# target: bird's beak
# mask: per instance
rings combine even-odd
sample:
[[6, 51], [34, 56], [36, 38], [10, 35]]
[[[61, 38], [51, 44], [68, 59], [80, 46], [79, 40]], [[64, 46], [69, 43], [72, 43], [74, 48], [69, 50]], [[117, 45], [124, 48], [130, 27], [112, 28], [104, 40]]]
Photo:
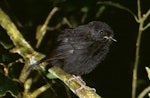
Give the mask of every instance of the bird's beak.
[[109, 40], [113, 40], [111, 41], [117, 42], [117, 40], [110, 36], [111, 37], [105, 36], [103, 37]]

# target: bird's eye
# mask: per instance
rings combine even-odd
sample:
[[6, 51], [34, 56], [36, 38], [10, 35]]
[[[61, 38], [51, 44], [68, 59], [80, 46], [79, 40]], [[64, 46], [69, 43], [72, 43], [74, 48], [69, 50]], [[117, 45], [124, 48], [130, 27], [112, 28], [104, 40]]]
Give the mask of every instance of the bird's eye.
[[102, 31], [98, 31], [98, 32], [100, 35], [104, 35], [104, 31], [100, 30]]

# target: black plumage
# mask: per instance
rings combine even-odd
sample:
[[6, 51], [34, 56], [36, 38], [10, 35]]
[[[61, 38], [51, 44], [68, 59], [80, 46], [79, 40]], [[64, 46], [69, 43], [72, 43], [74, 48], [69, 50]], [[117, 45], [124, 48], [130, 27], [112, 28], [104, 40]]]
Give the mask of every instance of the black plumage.
[[113, 38], [113, 32], [110, 26], [105, 23], [98, 21], [93, 21], [89, 23], [88, 24], [79, 26], [72, 29], [65, 29], [63, 33], [58, 36], [57, 42], [58, 44], [52, 53], [52, 54], [49, 59], [44, 60], [54, 66], [57, 66], [61, 68], [68, 73], [75, 75], [83, 75], [88, 73], [92, 71], [104, 58], [108, 52], [109, 51], [109, 47], [113, 40], [116, 41]]
[[76, 75], [81, 75], [86, 74], [92, 71], [104, 58], [108, 52], [109, 51], [109, 47], [113, 39], [113, 32], [111, 28], [105, 23], [98, 21], [93, 21], [89, 23], [88, 24], [79, 26], [72, 29], [65, 29], [63, 34], [61, 34], [58, 36], [58, 40], [57, 40], [59, 43], [55, 50], [54, 49], [53, 55], [49, 58], [54, 58], [49, 60], [52, 65], [57, 66], [61, 68], [68, 73]]

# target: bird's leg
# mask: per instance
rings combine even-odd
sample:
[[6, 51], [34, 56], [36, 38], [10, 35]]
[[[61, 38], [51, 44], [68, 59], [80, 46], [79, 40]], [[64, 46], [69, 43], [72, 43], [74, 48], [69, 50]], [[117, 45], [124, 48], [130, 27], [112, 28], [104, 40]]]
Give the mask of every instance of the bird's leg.
[[81, 77], [82, 76], [77, 76], [73, 75], [72, 74], [73, 78], [71, 78], [67, 81], [69, 82], [73, 80], [77, 80], [78, 83], [83, 85], [87, 85], [86, 84]]
[[73, 75], [73, 78], [71, 78], [67, 81], [69, 82], [73, 80], [78, 80], [76, 81], [80, 84], [80, 88], [76, 89], [76, 92], [78, 92], [83, 89], [86, 88], [84, 89], [92, 90], [96, 92], [96, 89], [95, 88], [91, 88], [88, 86], [86, 86], [86, 84], [81, 77], [82, 76], [77, 76]]

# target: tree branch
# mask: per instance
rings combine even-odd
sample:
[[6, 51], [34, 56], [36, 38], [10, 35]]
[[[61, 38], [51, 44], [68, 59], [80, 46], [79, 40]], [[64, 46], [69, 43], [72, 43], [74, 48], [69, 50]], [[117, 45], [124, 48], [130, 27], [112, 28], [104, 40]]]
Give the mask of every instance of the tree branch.
[[65, 72], [59, 68], [57, 67], [52, 67], [54, 68], [50, 68], [48, 71], [62, 81], [68, 86], [70, 90], [80, 98], [102, 98], [96, 93], [94, 92], [96, 91], [86, 89], [84, 88], [80, 90], [78, 91], [80, 92], [76, 92], [77, 89], [80, 88], [81, 85], [76, 81], [78, 80], [73, 80], [68, 82], [69, 79], [74, 78], [73, 76]]
[[[35, 51], [28, 43], [23, 37], [12, 21], [10, 19], [2, 10], [1, 8], [0, 10], [0, 23], [3, 28], [7, 31], [7, 33], [13, 42], [15, 46], [15, 48], [11, 50], [11, 52], [16, 53], [17, 53], [23, 57], [25, 61], [25, 66], [22, 71], [20, 76], [19, 80], [24, 83], [24, 82], [27, 78], [28, 77], [28, 73], [26, 72], [28, 67], [38, 61], [45, 57], [46, 56], [42, 54]], [[80, 86], [77, 82], [73, 80], [74, 81], [67, 82], [72, 76], [66, 73], [62, 70], [60, 68], [54, 67], [50, 69], [49, 68], [49, 72], [56, 76], [58, 78], [66, 84], [71, 90], [74, 93], [81, 98], [101, 98], [100, 96], [93, 91], [91, 90], [83, 89], [76, 93], [76, 88], [77, 90]], [[36, 90], [32, 95], [37, 96], [38, 96], [39, 91], [41, 94], [41, 88], [43, 92], [43, 87], [45, 88], [44, 89], [50, 88], [46, 85], [44, 86], [42, 87]]]
[[0, 22], [1, 26], [5, 29], [8, 35], [14, 44], [15, 46], [16, 47], [11, 50], [12, 53], [17, 53], [23, 57], [26, 63], [21, 73], [19, 80], [22, 82], [24, 82], [28, 75], [26, 72], [27, 68], [31, 65], [37, 61], [38, 61], [45, 57], [46, 56], [38, 52], [34, 51], [34, 50], [28, 43], [21, 34], [15, 25], [10, 19], [2, 10], [1, 8], [0, 10]]

